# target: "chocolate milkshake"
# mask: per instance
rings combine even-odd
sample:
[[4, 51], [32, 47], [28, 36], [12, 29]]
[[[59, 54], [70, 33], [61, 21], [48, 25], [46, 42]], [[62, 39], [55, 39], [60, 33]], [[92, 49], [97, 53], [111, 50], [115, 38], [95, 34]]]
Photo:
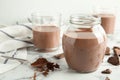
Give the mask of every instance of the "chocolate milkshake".
[[113, 34], [114, 33], [115, 23], [115, 15], [111, 14], [99, 14], [97, 15], [101, 17], [101, 25], [102, 25], [104, 29], [107, 34]]
[[33, 41], [35, 46], [40, 49], [47, 50], [53, 50], [57, 48], [58, 48], [59, 44], [60, 34], [60, 29], [58, 27], [54, 26], [37, 26], [33, 28]]
[[91, 30], [93, 29], [88, 29], [82, 28], [84, 29], [80, 29], [76, 31], [67, 31], [64, 35], [62, 41], [63, 39], [63, 47], [65, 58], [67, 62], [69, 67], [79, 72], [91, 72], [96, 70], [102, 61], [103, 59], [106, 47], [106, 39], [105, 37], [101, 37], [101, 38], [95, 35], [94, 33], [95, 32]]

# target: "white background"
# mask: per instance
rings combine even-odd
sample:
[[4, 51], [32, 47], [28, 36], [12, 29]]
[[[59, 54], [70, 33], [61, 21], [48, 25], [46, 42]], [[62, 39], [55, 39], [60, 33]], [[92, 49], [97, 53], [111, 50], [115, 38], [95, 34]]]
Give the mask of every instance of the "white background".
[[62, 13], [64, 17], [69, 14], [72, 13], [77, 13], [75, 12], [84, 13], [93, 13], [94, 9], [95, 9], [100, 6], [100, 7], [115, 8], [117, 13], [120, 13], [120, 0], [0, 0], [0, 24], [5, 25], [14, 24], [17, 22], [15, 21], [23, 22], [27, 21], [26, 18], [30, 17], [31, 13], [37, 11], [47, 11], [58, 12]]

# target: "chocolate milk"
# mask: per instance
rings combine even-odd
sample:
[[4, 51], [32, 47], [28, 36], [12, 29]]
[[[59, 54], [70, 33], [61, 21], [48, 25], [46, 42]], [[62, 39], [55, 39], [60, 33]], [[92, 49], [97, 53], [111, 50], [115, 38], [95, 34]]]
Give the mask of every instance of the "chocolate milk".
[[33, 41], [35, 46], [40, 49], [51, 50], [49, 49], [57, 48], [59, 45], [60, 33], [60, 29], [58, 27], [54, 26], [37, 26], [33, 28]]
[[115, 23], [115, 16], [112, 14], [99, 14], [97, 15], [101, 17], [101, 24], [103, 27], [107, 35], [108, 34], [113, 34], [114, 33]]
[[[104, 38], [102, 42], [99, 42], [97, 37], [90, 31], [92, 30], [81, 30], [79, 31], [70, 31], [66, 32], [63, 36], [63, 47], [65, 58], [67, 62], [69, 67], [79, 72], [91, 72], [96, 70], [102, 61], [104, 56], [106, 47], [106, 42]], [[87, 31], [89, 32], [84, 32]]]

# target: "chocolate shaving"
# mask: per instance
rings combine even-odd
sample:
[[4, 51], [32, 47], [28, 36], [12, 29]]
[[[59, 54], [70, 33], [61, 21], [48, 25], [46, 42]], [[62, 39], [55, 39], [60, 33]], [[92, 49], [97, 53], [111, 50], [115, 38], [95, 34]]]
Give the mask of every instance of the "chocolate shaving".
[[105, 53], [105, 55], [110, 55], [110, 49], [111, 48], [107, 47]]
[[49, 73], [49, 71], [54, 71], [55, 69], [59, 69], [60, 68], [58, 64], [56, 62], [56, 64], [52, 62], [50, 62], [46, 59], [44, 58], [40, 58], [38, 59], [34, 62], [31, 64], [31, 66], [37, 68], [37, 71], [43, 72], [41, 73], [45, 76], [47, 76]]
[[110, 80], [110, 78], [108, 77], [106, 77], [105, 80]]
[[119, 56], [117, 55], [113, 55], [115, 56], [109, 57], [108, 62], [112, 64], [113, 65], [118, 66], [116, 65], [120, 65], [120, 63]]
[[59, 59], [65, 58], [64, 57], [64, 53], [60, 53], [62, 54], [58, 54], [54, 56], [54, 58]]
[[103, 71], [100, 73], [107, 74], [111, 74], [112, 71], [109, 69], [107, 69]]
[[120, 56], [120, 47], [115, 46], [114, 48], [113, 46], [114, 55], [116, 55]]
[[36, 80], [36, 72], [34, 72], [33, 80]]

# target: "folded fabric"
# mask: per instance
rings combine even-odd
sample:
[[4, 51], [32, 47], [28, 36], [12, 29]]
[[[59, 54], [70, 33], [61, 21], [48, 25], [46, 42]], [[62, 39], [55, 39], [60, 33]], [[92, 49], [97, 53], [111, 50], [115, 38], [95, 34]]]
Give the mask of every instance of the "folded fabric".
[[[9, 52], [3, 53], [5, 54], [0, 54], [1, 58], [0, 56], [0, 74], [8, 71], [13, 69], [21, 64], [20, 62], [13, 58], [26, 59], [27, 59], [27, 52], [26, 48], [21, 48], [23, 49], [17, 49]], [[7, 56], [12, 58], [14, 59], [5, 58], [1, 56]]]
[[[13, 60], [9, 60], [9, 63], [8, 64], [4, 64], [0, 63], [0, 74], [8, 71], [11, 70], [20, 65], [20, 62]], [[0, 60], [5, 60], [2, 58], [0, 58]]]
[[21, 25], [8, 26], [4, 28], [0, 28], [0, 52], [6, 52], [11, 51], [15, 49], [26, 47], [33, 45], [31, 41], [32, 37], [32, 28], [31, 24], [19, 24]]
[[[0, 74], [8, 71], [16, 67], [21, 64], [20, 62], [15, 59], [14, 58], [23, 59], [25, 59], [23, 60], [27, 59], [27, 51], [26, 47], [33, 46], [32, 41], [31, 43], [32, 35], [32, 28], [31, 24], [18, 24], [20, 25], [8, 26], [0, 28]], [[6, 57], [6, 58], [2, 56], [7, 56], [12, 58], [13, 59], [10, 59]]]

